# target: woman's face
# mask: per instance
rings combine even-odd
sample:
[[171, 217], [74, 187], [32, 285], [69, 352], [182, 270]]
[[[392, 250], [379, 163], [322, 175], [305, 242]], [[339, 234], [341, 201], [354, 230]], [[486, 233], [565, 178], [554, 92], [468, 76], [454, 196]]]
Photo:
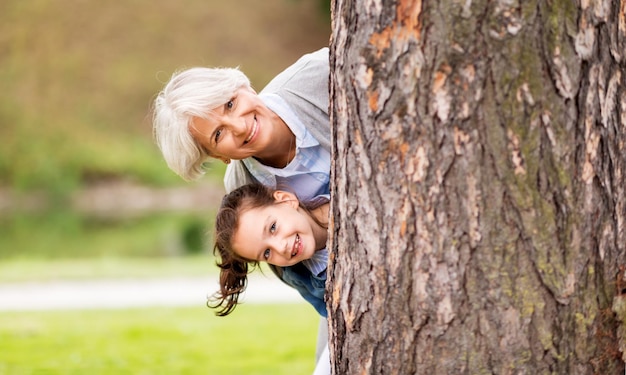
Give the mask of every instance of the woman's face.
[[263, 158], [266, 153], [272, 150], [272, 144], [275, 127], [279, 125], [280, 118], [263, 103], [254, 90], [248, 87], [244, 87], [237, 90], [232, 98], [223, 105], [212, 110], [208, 115], [207, 119], [199, 118], [194, 118], [189, 128], [191, 135], [211, 156], [225, 161], [229, 159], [239, 160], [251, 157]]
[[312, 226], [312, 220], [307, 213], [299, 209], [296, 197], [292, 195], [294, 199], [277, 200], [276, 204], [270, 206], [245, 210], [240, 214], [238, 227], [235, 231], [232, 238], [232, 247], [236, 254], [247, 259], [267, 262], [277, 266], [290, 266], [312, 257], [317, 249]]

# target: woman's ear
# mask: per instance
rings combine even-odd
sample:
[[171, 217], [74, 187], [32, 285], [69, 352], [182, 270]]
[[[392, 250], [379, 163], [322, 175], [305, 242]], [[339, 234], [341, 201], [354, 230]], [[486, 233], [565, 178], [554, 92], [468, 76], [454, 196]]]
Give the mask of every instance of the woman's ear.
[[207, 156], [213, 159], [219, 160], [228, 165], [229, 164], [231, 163], [231, 159], [221, 156], [216, 156], [214, 155], [203, 147], [201, 148], [206, 152]]
[[292, 207], [296, 207], [296, 209], [299, 205], [298, 199], [297, 199], [296, 195], [292, 193], [287, 191], [278, 190], [273, 193], [274, 198], [277, 203], [281, 203], [285, 202], [290, 204]]

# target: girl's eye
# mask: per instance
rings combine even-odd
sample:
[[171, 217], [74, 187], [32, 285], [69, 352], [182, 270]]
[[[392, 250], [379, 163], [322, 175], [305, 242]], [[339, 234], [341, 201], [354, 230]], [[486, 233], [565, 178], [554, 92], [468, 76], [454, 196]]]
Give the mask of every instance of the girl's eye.
[[215, 132], [215, 138], [214, 140], [216, 144], [218, 142], [221, 135], [222, 130], [220, 129]]
[[276, 230], [276, 223], [273, 223], [270, 227], [270, 233], [274, 233]]
[[263, 258], [266, 260], [268, 260], [270, 256], [270, 249], [266, 249], [263, 254]]

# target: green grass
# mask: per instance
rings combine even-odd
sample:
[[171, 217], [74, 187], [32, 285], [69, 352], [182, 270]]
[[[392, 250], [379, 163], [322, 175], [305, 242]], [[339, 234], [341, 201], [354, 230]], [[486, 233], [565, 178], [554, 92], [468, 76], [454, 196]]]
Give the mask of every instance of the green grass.
[[[0, 262], [0, 283], [33, 282], [41, 282], [58, 280], [69, 281], [79, 281], [89, 279], [107, 279], [177, 277], [190, 277], [214, 275], [220, 272], [215, 263], [215, 259], [212, 255], [204, 254], [170, 257], [139, 257], [135, 258], [123, 257], [106, 257], [78, 259], [74, 258], [54, 259], [42, 259], [36, 258], [4, 260]], [[262, 273], [270, 277], [274, 277], [271, 270], [263, 264], [260, 269], [252, 271], [256, 273]]]
[[211, 255], [202, 254], [191, 256], [165, 257], [139, 257], [135, 258], [123, 257], [106, 257], [82, 259], [69, 258], [63, 259], [13, 259], [0, 262], [0, 283], [29, 282], [33, 281], [42, 282], [55, 280], [76, 281], [91, 279], [153, 278], [183, 276], [188, 277], [212, 275], [219, 272], [214, 259]]
[[242, 305], [229, 317], [215, 317], [208, 308], [173, 308], [88, 311], [22, 312], [0, 313], [0, 375], [14, 375], [40, 374], [83, 375], [200, 374], [264, 374], [279, 375], [310, 374], [314, 367], [314, 357], [318, 318], [311, 307], [303, 303], [280, 305]]

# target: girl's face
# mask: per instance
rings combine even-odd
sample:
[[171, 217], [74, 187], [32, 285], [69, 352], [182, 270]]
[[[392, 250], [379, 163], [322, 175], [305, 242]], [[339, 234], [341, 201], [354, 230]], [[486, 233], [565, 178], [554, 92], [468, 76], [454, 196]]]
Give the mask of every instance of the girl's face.
[[232, 98], [221, 106], [212, 110], [207, 119], [201, 118], [194, 118], [189, 128], [191, 135], [212, 157], [226, 161], [228, 159], [239, 160], [254, 156], [258, 158], [263, 158], [267, 151], [272, 151], [272, 143], [275, 127], [279, 125], [281, 119], [263, 103], [253, 89], [248, 87], [244, 87], [237, 90]]
[[292, 194], [280, 191], [275, 193], [276, 203], [271, 206], [244, 210], [239, 216], [239, 225], [232, 237], [232, 247], [236, 254], [247, 259], [262, 261], [278, 266], [290, 266], [312, 257], [316, 250], [316, 243], [313, 231], [313, 220], [308, 214], [298, 207], [297, 198]]

